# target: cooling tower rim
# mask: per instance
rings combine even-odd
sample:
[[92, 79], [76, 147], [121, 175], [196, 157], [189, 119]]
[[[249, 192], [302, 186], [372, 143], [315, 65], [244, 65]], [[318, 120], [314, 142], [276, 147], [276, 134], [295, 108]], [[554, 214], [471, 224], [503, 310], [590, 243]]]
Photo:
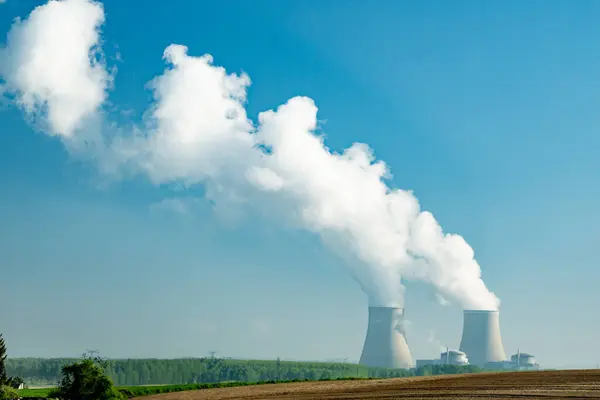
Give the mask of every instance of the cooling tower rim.
[[464, 310], [464, 314], [484, 314], [499, 313], [499, 310]]
[[394, 310], [404, 310], [404, 307], [388, 306], [390, 307], [384, 306], [370, 306], [367, 308], [372, 309], [377, 309]]

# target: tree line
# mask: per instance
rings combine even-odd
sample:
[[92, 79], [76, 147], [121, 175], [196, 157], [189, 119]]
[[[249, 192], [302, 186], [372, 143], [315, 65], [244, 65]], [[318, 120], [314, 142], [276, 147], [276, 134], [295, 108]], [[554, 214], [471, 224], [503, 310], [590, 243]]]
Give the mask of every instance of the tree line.
[[[210, 357], [206, 358], [170, 359], [114, 359], [105, 361], [104, 370], [117, 386], [160, 384], [195, 384], [234, 381], [252, 382], [267, 381], [316, 380], [346, 378], [384, 378], [477, 372], [481, 370], [474, 366], [430, 365], [416, 369], [396, 369], [374, 368], [348, 363], [318, 362], [296, 362], [277, 360], [270, 361], [238, 360]], [[54, 385], [60, 381], [63, 366], [81, 361], [77, 359], [59, 358], [52, 359], [30, 358], [13, 358], [5, 361], [7, 375], [21, 377], [28, 385]]]

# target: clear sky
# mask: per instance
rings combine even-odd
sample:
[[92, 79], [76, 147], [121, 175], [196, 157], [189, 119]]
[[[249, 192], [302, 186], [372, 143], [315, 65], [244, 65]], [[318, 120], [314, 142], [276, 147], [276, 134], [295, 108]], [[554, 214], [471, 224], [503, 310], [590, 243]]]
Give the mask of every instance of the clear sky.
[[[315, 101], [328, 147], [339, 152], [357, 142], [369, 143], [377, 158], [385, 161], [393, 174], [391, 187], [413, 190], [423, 208], [432, 212], [446, 231], [461, 234], [473, 248], [487, 285], [501, 300], [501, 327], [507, 354], [521, 350], [535, 355], [544, 367], [595, 366], [600, 359], [597, 336], [600, 274], [596, 248], [600, 233], [600, 158], [597, 153], [600, 143], [600, 2], [590, 1], [333, 1], [258, 1], [200, 2], [191, 0], [142, 2], [105, 0], [101, 39], [107, 64], [118, 68], [109, 97], [114, 119], [139, 120], [153, 98], [145, 83], [164, 72], [163, 50], [172, 43], [186, 45], [190, 56], [209, 54], [230, 73], [246, 72], [251, 78], [246, 109], [250, 120], [300, 94]], [[94, 166], [73, 158], [58, 137], [41, 133], [7, 93], [0, 106], [0, 330], [4, 333], [11, 356], [73, 356], [93, 348], [110, 357], [157, 357], [202, 356], [213, 350], [226, 357], [309, 359], [359, 358], [366, 327], [367, 299], [340, 259], [312, 233], [282, 225], [251, 212], [235, 218], [201, 198], [201, 184], [182, 192], [140, 176], [100, 185]], [[415, 359], [435, 357], [441, 345], [458, 346], [462, 327], [461, 306], [438, 304], [430, 284], [407, 283], [408, 341]], [[43, 1], [9, 0], [0, 5], [0, 30], [3, 46], [15, 18], [24, 18]]]

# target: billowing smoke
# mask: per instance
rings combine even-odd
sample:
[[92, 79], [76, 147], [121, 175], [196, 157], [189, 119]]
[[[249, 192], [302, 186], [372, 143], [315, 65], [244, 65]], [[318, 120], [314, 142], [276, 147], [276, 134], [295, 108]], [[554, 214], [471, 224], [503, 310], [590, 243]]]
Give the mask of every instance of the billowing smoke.
[[144, 175], [156, 184], [205, 185], [209, 197], [217, 201], [232, 201], [260, 208], [266, 203], [270, 210], [284, 210], [289, 221], [322, 237], [323, 241], [345, 257], [349, 270], [369, 297], [371, 305], [402, 306], [404, 290], [401, 279], [414, 279], [431, 283], [443, 298], [456, 302], [466, 309], [497, 309], [498, 301], [481, 279], [481, 271], [472, 249], [461, 236], [445, 234], [431, 213], [422, 210], [412, 192], [388, 187], [386, 180], [392, 176], [385, 163], [377, 160], [367, 144], [356, 143], [339, 153], [328, 149], [318, 132], [317, 107], [309, 97], [294, 97], [276, 109], [260, 113], [256, 124], [249, 120], [244, 107], [250, 79], [246, 74], [230, 74], [213, 63], [212, 56], [190, 57], [185, 46], [171, 44], [163, 54], [168, 68], [149, 84], [155, 97], [142, 122], [128, 127], [115, 128], [103, 108], [112, 80], [102, 57], [100, 28], [104, 20], [102, 4], [88, 0], [51, 1], [35, 9], [26, 20], [15, 23], [8, 36], [7, 47], [2, 50], [0, 69], [7, 92], [48, 134], [61, 135], [70, 150], [80, 155], [86, 151], [102, 171], [121, 176]]

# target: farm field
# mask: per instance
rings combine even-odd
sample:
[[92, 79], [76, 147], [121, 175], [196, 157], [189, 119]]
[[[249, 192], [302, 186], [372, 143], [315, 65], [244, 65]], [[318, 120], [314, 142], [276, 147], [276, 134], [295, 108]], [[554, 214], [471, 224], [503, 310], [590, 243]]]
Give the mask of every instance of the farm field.
[[500, 373], [486, 373], [424, 377], [415, 377], [379, 380], [307, 382], [203, 390], [146, 396], [144, 400], [176, 400], [265, 399], [413, 399], [513, 399], [517, 398], [526, 399], [600, 399], [600, 370], [578, 370], [576, 371], [555, 371]]

